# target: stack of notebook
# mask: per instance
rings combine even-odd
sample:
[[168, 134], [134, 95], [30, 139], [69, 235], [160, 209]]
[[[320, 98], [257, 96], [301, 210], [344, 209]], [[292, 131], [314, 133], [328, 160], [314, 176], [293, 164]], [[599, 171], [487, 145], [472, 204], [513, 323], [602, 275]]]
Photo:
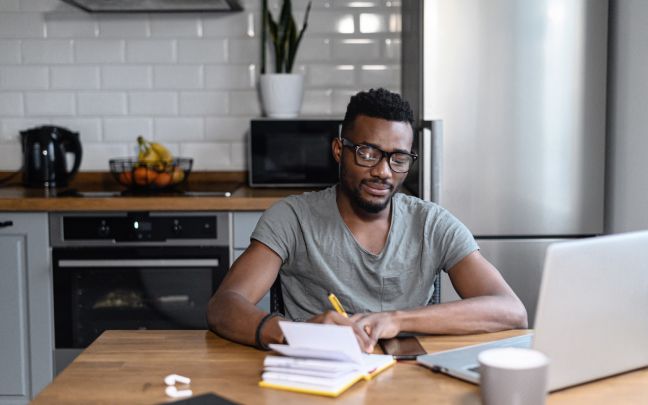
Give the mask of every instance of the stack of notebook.
[[360, 380], [368, 380], [395, 363], [393, 356], [362, 353], [351, 328], [343, 326], [304, 323], [280, 322], [280, 326], [289, 345], [269, 345], [272, 349], [285, 356], [270, 355], [266, 357], [260, 386], [265, 387], [335, 397]]

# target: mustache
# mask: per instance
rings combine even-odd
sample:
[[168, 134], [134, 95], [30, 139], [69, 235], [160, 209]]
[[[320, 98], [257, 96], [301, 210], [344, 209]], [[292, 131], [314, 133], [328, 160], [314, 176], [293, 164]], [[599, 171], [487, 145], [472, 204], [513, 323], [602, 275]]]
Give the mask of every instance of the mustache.
[[394, 186], [391, 182], [383, 181], [375, 179], [370, 179], [372, 180], [364, 180], [361, 182], [362, 184], [373, 185], [386, 186], [386, 188], [390, 189], [390, 190], [394, 188]]

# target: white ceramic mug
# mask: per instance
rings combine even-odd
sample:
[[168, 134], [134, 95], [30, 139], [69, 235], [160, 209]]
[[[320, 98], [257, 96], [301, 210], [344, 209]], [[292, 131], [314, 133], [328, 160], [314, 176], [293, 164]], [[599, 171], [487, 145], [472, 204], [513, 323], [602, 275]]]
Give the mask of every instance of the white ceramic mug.
[[543, 405], [546, 401], [549, 360], [543, 353], [532, 349], [518, 348], [496, 348], [481, 352], [478, 357], [480, 365], [480, 375], [481, 397], [484, 405]]

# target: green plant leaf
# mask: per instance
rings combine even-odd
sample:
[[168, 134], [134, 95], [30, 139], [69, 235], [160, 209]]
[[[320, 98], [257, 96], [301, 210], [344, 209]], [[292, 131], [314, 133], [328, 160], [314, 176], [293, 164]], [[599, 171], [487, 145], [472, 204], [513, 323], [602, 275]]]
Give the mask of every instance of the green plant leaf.
[[[301, 30], [297, 34], [297, 26], [292, 14], [292, 4], [291, 0], [284, 0], [281, 9], [278, 20], [275, 20], [271, 13], [267, 8], [266, 0], [264, 0], [264, 6], [266, 7], [264, 23], [267, 23], [267, 28], [274, 51], [275, 61], [275, 73], [290, 73], [292, 70], [297, 50], [306, 29], [311, 7], [311, 1], [308, 3]], [[262, 54], [262, 72], [265, 72], [265, 56]], [[262, 35], [263, 47], [266, 42]]]
[[297, 37], [297, 31], [296, 24], [293, 18], [289, 27], [289, 40], [287, 44], [287, 49], [286, 54], [287, 52], [286, 63], [286, 72], [291, 73], [292, 69], [296, 50], [295, 45]]
[[261, 43], [261, 51], [260, 74], [266, 74], [266, 54], [267, 32], [267, 11], [268, 9], [267, 4], [267, 0], [262, 0], [261, 23], [261, 31], [260, 35]]
[[289, 21], [292, 17], [292, 4], [290, 0], [284, 0], [281, 11], [280, 16], [280, 23], [283, 28], [284, 31], [286, 31], [289, 23]]
[[289, 52], [286, 64], [288, 64], [286, 68], [288, 72], [291, 72], [299, 45], [303, 37], [305, 31], [308, 25], [308, 21], [311, 7], [311, 1], [309, 1], [305, 14], [302, 28], [299, 33], [295, 40], [291, 44], [291, 48]]
[[278, 61], [277, 48], [279, 45], [279, 40], [278, 25], [274, 20], [269, 10], [268, 9], [267, 16], [268, 30], [270, 35], [270, 39], [272, 43], [275, 50], [275, 71], [277, 71], [277, 66]]
[[277, 65], [278, 68], [277, 73], [281, 73], [286, 72], [286, 60], [290, 42], [289, 43], [290, 33], [290, 23], [292, 19], [292, 4], [290, 0], [284, 0], [279, 19], [279, 38], [278, 42], [279, 46], [275, 51], [279, 62]]

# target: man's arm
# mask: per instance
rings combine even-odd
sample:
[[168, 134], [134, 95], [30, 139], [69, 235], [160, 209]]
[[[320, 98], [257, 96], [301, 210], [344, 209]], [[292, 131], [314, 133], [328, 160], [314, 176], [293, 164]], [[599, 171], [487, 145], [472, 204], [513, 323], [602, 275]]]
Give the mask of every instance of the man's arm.
[[[269, 290], [277, 277], [281, 264], [281, 259], [271, 248], [253, 239], [251, 244], [246, 250], [235, 262], [215, 294], [209, 301], [207, 311], [207, 318], [210, 329], [219, 335], [226, 338], [243, 344], [254, 345], [256, 329], [262, 319], [267, 314], [255, 305]], [[327, 311], [308, 320], [308, 322], [347, 325], [352, 327], [361, 346], [367, 351], [373, 350], [373, 344], [369, 344], [370, 338], [362, 329], [347, 318], [333, 311]], [[278, 343], [283, 342], [283, 335], [277, 323], [284, 318], [274, 317], [264, 324], [260, 338], [261, 344]]]
[[351, 318], [366, 330], [374, 342], [381, 338], [393, 337], [402, 331], [432, 334], [459, 334], [495, 331], [527, 327], [527, 315], [524, 306], [493, 265], [486, 260], [479, 252], [475, 251], [464, 258], [448, 271], [453, 286], [463, 300], [400, 311], [356, 315]]
[[[207, 314], [207, 319], [210, 329], [221, 336], [234, 341], [254, 346], [256, 327], [266, 314], [255, 305], [269, 290], [277, 276], [281, 265], [281, 259], [274, 251], [256, 240], [252, 240], [250, 245], [245, 251], [234, 263], [216, 292], [208, 303]], [[280, 342], [284, 339], [278, 325], [278, 319], [272, 319], [264, 325], [261, 340], [265, 343]]]

